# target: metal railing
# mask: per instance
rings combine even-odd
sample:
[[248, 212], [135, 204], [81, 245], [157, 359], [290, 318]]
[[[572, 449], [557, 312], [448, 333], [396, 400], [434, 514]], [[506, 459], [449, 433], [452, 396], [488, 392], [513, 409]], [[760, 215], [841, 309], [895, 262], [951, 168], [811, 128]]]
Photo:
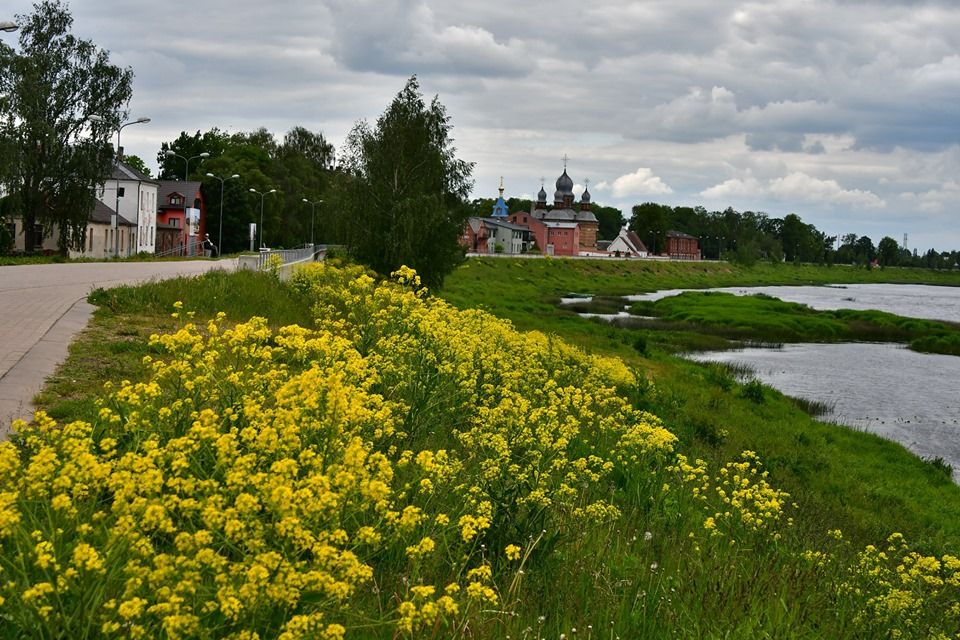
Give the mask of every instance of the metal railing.
[[288, 265], [301, 262], [309, 261], [313, 261], [318, 252], [322, 249], [325, 254], [325, 245], [309, 245], [309, 244], [297, 249], [285, 249], [281, 250], [261, 249], [258, 258], [257, 269], [262, 270], [267, 267], [269, 260], [274, 256], [279, 256], [282, 265]]
[[183, 256], [196, 256], [201, 257], [205, 255], [202, 245], [202, 241], [191, 239], [187, 244], [180, 244], [168, 250], [154, 253], [156, 257]]

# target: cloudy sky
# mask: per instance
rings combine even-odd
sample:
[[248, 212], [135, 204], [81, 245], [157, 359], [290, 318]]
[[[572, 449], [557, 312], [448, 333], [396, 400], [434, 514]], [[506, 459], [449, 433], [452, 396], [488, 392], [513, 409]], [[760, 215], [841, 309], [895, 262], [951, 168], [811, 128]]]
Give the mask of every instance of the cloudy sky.
[[[438, 95], [450, 112], [460, 158], [476, 162], [474, 196], [494, 196], [502, 174], [508, 196], [528, 197], [539, 189], [541, 176], [551, 197], [565, 156], [579, 191], [587, 178], [594, 201], [623, 208], [645, 201], [762, 211], [777, 217], [793, 212], [830, 234], [856, 233], [899, 240], [908, 232], [910, 248], [960, 249], [960, 3], [884, 0], [766, 0], [758, 2], [711, 0], [554, 2], [402, 0], [194, 0], [73, 0], [74, 32], [109, 50], [113, 61], [133, 68], [136, 77], [130, 115], [151, 117], [153, 122], [124, 129], [123, 145], [153, 165], [159, 145], [180, 133], [217, 127], [232, 132], [265, 126], [279, 136], [297, 124], [321, 132], [339, 147], [355, 120], [377, 118], [411, 73], [419, 76], [425, 92]], [[30, 0], [11, 0], [4, 11], [30, 12]]]

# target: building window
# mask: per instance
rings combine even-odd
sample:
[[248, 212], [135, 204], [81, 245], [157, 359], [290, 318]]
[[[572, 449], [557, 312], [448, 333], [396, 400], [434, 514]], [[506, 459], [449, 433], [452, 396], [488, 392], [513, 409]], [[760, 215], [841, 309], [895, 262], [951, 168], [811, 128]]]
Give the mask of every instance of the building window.
[[93, 229], [91, 226], [88, 230], [88, 251], [92, 252], [93, 246]]
[[117, 192], [117, 198], [121, 198], [125, 196], [125, 187], [118, 187]]

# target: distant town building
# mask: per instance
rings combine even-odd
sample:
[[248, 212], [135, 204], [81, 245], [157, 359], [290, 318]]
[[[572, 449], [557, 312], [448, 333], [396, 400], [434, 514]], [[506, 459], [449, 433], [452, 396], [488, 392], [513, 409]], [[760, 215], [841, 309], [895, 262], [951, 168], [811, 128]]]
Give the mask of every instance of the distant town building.
[[701, 260], [701, 254], [698, 239], [694, 236], [682, 232], [670, 230], [666, 233], [667, 246], [666, 255], [674, 259], [697, 260]]
[[634, 231], [630, 230], [627, 225], [624, 225], [617, 236], [606, 248], [609, 253], [617, 256], [632, 257], [647, 257], [649, 252], [647, 248], [640, 238]]
[[203, 255], [202, 240], [206, 231], [205, 205], [201, 189], [201, 183], [196, 181], [160, 181], [157, 209], [157, 226], [158, 240], [156, 248], [156, 254], [195, 255]]

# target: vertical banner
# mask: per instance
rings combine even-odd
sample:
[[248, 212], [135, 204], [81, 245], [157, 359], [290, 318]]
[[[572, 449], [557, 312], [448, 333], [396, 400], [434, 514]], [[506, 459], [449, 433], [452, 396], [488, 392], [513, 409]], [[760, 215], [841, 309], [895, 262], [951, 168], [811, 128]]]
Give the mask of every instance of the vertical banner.
[[186, 218], [189, 230], [188, 233], [191, 236], [195, 236], [199, 234], [200, 210], [195, 208], [185, 208]]

